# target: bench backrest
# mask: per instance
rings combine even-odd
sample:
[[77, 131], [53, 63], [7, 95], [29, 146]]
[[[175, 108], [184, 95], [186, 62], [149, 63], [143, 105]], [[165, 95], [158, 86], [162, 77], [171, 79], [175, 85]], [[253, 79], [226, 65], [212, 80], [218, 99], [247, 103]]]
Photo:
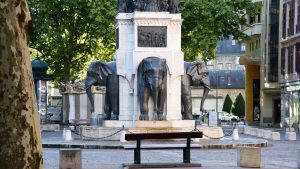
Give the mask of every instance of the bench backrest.
[[135, 133], [125, 134], [125, 140], [130, 141], [136, 140], [139, 139], [143, 140], [148, 139], [172, 139], [189, 138], [201, 138], [203, 137], [203, 133], [198, 131], [194, 131], [196, 132], [176, 132], [158, 133]]

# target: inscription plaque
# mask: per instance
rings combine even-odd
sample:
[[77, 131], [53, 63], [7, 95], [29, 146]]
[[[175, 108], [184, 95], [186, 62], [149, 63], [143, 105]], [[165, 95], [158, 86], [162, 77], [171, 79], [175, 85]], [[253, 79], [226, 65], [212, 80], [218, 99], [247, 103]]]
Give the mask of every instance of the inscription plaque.
[[138, 26], [138, 47], [167, 47], [167, 26]]

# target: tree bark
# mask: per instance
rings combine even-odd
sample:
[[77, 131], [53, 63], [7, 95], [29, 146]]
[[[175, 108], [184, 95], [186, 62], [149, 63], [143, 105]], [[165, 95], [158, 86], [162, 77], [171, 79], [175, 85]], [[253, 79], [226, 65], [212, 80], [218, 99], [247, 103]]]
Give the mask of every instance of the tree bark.
[[27, 40], [28, 40], [28, 33], [31, 29], [31, 19], [26, 0], [2, 0], [0, 3], [0, 148], [0, 169], [23, 169], [27, 168], [34, 169], [38, 169], [43, 168], [41, 137], [39, 121], [39, 117], [36, 106], [36, 100], [35, 96], [31, 65]]
[[[70, 82], [70, 75], [71, 63], [70, 63], [71, 61], [70, 56], [66, 56], [68, 57], [64, 57], [64, 82], [65, 84], [69, 84]], [[69, 123], [70, 106], [69, 94], [65, 97], [65, 103], [64, 103], [66, 106], [66, 120], [63, 122], [68, 125]]]

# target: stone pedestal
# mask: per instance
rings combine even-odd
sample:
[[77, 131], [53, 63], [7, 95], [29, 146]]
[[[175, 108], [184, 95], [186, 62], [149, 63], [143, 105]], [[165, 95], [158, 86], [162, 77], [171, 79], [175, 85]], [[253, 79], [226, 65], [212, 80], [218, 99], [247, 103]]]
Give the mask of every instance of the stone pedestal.
[[[170, 132], [189, 132], [195, 129], [195, 120], [181, 120], [159, 121], [123, 121], [105, 120], [102, 127], [84, 126], [80, 126], [80, 131], [83, 140], [93, 140], [97, 139], [106, 140], [120, 140], [122, 134], [121, 130], [126, 131], [127, 133], [131, 132], [136, 133], [144, 133], [163, 132], [161, 133]], [[223, 131], [221, 127], [201, 126], [197, 126], [197, 130], [202, 131], [203, 133], [203, 139], [220, 138], [224, 137]]]
[[[181, 14], [171, 14], [168, 12], [139, 12], [137, 11], [133, 13], [118, 13], [116, 17], [117, 47], [115, 57], [117, 64], [117, 74], [120, 76], [119, 81], [120, 87], [119, 91], [120, 105], [119, 109], [120, 111], [119, 119], [124, 121], [129, 120], [139, 120], [140, 110], [139, 101], [137, 97], [137, 70], [138, 66], [143, 59], [149, 57], [156, 57], [166, 59], [169, 70], [167, 80], [167, 97], [165, 105], [165, 114], [167, 120], [181, 120], [181, 76], [184, 72], [184, 66], [183, 53], [181, 50], [181, 22], [182, 24]], [[150, 120], [153, 120], [153, 110], [152, 103], [148, 102]], [[149, 37], [144, 41], [138, 38], [143, 38], [143, 33]], [[162, 41], [162, 44], [153, 44], [153, 42]], [[147, 44], [150, 38], [151, 43]]]

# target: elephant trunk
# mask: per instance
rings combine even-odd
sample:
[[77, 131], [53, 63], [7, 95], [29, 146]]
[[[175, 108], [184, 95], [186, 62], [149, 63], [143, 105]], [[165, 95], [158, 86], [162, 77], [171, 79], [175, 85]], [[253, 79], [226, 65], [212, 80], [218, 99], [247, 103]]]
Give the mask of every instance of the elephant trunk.
[[155, 88], [151, 90], [152, 95], [153, 99], [153, 103], [154, 113], [154, 117], [157, 121], [158, 116], [157, 118], [158, 114], [158, 105], [159, 97], [158, 99], [159, 93], [159, 88]]

